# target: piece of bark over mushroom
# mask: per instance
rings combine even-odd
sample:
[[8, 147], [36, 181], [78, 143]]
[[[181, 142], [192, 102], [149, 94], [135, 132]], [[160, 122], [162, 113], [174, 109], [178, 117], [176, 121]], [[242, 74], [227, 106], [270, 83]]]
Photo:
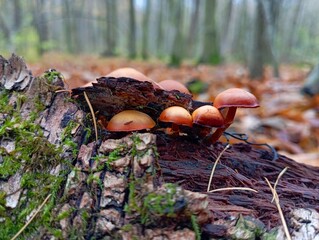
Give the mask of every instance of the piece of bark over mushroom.
[[222, 113], [224, 117], [224, 122], [225, 126], [223, 128], [219, 128], [213, 135], [211, 139], [213, 143], [217, 141], [226, 129], [232, 124], [235, 117], [236, 112], [237, 108], [254, 108], [259, 107], [258, 101], [254, 95], [242, 89], [238, 88], [230, 88], [218, 94], [215, 98], [214, 102], [214, 106], [219, 109]]
[[124, 132], [135, 131], [153, 128], [156, 124], [152, 118], [148, 115], [142, 112], [141, 112], [134, 110], [126, 110], [119, 113], [112, 117], [108, 124], [106, 128], [108, 131], [117, 132]]
[[192, 100], [192, 95], [181, 93], [177, 91], [167, 91], [160, 89], [154, 89], [151, 82], [140, 81], [129, 78], [121, 77], [122, 78], [102, 77], [97, 79], [97, 83], [93, 83], [93, 87], [80, 88], [72, 89], [72, 98], [79, 102], [84, 111], [89, 111], [87, 103], [84, 96], [84, 91], [85, 91], [94, 110], [100, 114], [105, 116], [108, 120], [114, 115], [120, 112], [128, 109], [141, 111], [149, 115], [154, 119], [157, 119], [163, 110], [172, 106], [180, 106], [189, 110], [190, 112], [194, 108], [193, 105], [199, 106], [205, 104], [200, 102], [199, 103]]

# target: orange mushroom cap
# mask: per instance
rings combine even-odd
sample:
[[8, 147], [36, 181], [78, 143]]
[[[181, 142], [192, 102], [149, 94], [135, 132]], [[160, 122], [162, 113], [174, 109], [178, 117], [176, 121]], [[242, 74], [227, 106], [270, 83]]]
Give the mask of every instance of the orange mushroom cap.
[[121, 68], [117, 69], [106, 75], [106, 77], [111, 77], [118, 78], [122, 77], [131, 78], [140, 81], [144, 81], [151, 82], [154, 88], [159, 89], [163, 88], [159, 86], [160, 85], [142, 73], [133, 68], [125, 67], [126, 68]]
[[117, 131], [119, 132], [134, 131], [153, 128], [156, 124], [152, 118], [148, 115], [142, 112], [134, 110], [125, 110], [113, 116], [109, 122], [106, 128], [109, 131]]
[[204, 126], [211, 127], [222, 127], [224, 124], [224, 120], [222, 115], [219, 110], [215, 107], [210, 105], [205, 105], [198, 108], [192, 113], [193, 123]]
[[106, 77], [115, 77], [113, 78], [125, 77], [135, 79], [141, 81], [149, 81], [149, 82], [153, 81], [142, 73], [138, 71], [133, 68], [125, 67], [126, 68], [121, 68], [117, 69], [106, 75]]
[[174, 106], [167, 108], [160, 114], [159, 119], [160, 121], [165, 122], [172, 123], [178, 125], [182, 125], [192, 127], [193, 121], [192, 122], [192, 117], [188, 111], [184, 108], [179, 106]]
[[165, 90], [169, 91], [173, 90], [177, 90], [183, 93], [190, 94], [190, 93], [186, 86], [185, 86], [181, 83], [175, 80], [164, 80], [160, 82], [159, 81], [159, 85]]
[[242, 89], [238, 88], [230, 88], [218, 94], [215, 99], [213, 104], [216, 108], [221, 109], [225, 108], [226, 112], [223, 113], [225, 126], [216, 130], [210, 139], [212, 143], [216, 142], [224, 132], [233, 122], [237, 109], [238, 108], [254, 108], [259, 107], [258, 101], [254, 95]]
[[258, 101], [254, 95], [242, 89], [238, 88], [230, 88], [218, 94], [215, 99], [213, 103], [215, 107], [219, 109], [227, 107], [237, 107], [250, 108], [254, 108], [259, 107]]

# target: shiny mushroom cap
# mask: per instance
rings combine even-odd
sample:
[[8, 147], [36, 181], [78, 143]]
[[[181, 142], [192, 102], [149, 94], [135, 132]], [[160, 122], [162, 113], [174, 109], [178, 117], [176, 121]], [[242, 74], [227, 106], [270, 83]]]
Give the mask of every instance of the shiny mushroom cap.
[[157, 89], [162, 89], [162, 87], [157, 83], [151, 79], [146, 76], [142, 73], [138, 71], [133, 68], [125, 67], [127, 68], [121, 68], [117, 69], [106, 75], [106, 77], [111, 77], [118, 78], [122, 77], [131, 78], [140, 81], [144, 81], [151, 82], [154, 88]]
[[196, 124], [203, 126], [212, 127], [222, 127], [224, 124], [224, 120], [222, 115], [218, 109], [216, 107], [208, 105], [205, 105], [198, 108], [192, 113], [193, 123]]
[[164, 80], [158, 83], [163, 89], [167, 91], [176, 90], [180, 91], [182, 93], [190, 94], [190, 93], [186, 86], [185, 86], [181, 83], [175, 80]]
[[106, 75], [106, 77], [115, 77], [113, 78], [125, 77], [130, 78], [141, 81], [146, 81], [151, 82], [153, 81], [142, 73], [138, 71], [133, 68], [125, 67], [127, 68], [121, 68], [117, 69]]
[[159, 119], [160, 121], [174, 124], [179, 125], [187, 126], [192, 127], [193, 122], [192, 121], [192, 117], [188, 111], [182, 107], [178, 106], [173, 106], [168, 108], [167, 108], [160, 114]]
[[153, 128], [156, 124], [152, 118], [148, 115], [142, 112], [134, 110], [125, 110], [113, 116], [109, 122], [106, 128], [109, 131], [125, 132], [134, 131]]
[[259, 107], [258, 101], [254, 95], [242, 89], [238, 88], [230, 88], [218, 94], [215, 99], [213, 103], [215, 107], [219, 109], [229, 107], [233, 107], [242, 108], [240, 107], [247, 108], [254, 108]]

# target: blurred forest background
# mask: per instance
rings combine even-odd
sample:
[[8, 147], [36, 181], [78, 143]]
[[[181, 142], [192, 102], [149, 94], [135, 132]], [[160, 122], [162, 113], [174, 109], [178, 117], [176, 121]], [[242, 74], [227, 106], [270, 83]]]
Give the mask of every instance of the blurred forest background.
[[[0, 0], [0, 54], [8, 57], [13, 52], [24, 57], [35, 76], [50, 68], [54, 68], [61, 72], [69, 83], [78, 81], [87, 82], [107, 74], [118, 67], [134, 67], [156, 81], [167, 79], [175, 79], [187, 85], [195, 80], [204, 84], [193, 92], [194, 98], [212, 102], [217, 93], [229, 87], [241, 87], [254, 93], [260, 101], [261, 108], [247, 111], [241, 110], [233, 127], [234, 131], [248, 133], [252, 141], [269, 143], [278, 150], [296, 160], [319, 166], [319, 66], [308, 79], [310, 70], [319, 63], [319, 26], [318, 21], [319, 1], [315, 0], [75, 0]], [[315, 96], [311, 98], [300, 94], [305, 82], [309, 82], [308, 87]]]
[[319, 2], [315, 0], [168, 0], [55, 0], [0, 0], [0, 48], [3, 53], [15, 52], [28, 58], [34, 60], [48, 51], [54, 51], [73, 54], [94, 54], [102, 56], [121, 56], [144, 59], [161, 59], [173, 65], [178, 65], [184, 60], [189, 60], [195, 63], [203, 63], [216, 64], [228, 62], [239, 62], [249, 66], [251, 77], [260, 77], [263, 64], [270, 64], [274, 67], [275, 75], [279, 74], [278, 63], [313, 64], [318, 61], [319, 47], [319, 26], [318, 22]]

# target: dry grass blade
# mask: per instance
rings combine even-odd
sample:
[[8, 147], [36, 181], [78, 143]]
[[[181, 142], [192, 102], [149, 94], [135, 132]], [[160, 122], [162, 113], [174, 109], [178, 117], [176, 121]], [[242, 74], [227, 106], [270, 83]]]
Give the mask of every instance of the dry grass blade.
[[227, 144], [223, 150], [221, 152], [217, 158], [215, 162], [211, 172], [210, 177], [208, 184], [207, 191], [208, 193], [210, 190], [211, 184], [213, 176], [214, 173], [218, 162], [223, 154], [230, 146], [230, 144]]
[[210, 193], [222, 191], [233, 190], [238, 190], [251, 191], [257, 193], [258, 193], [258, 191], [254, 189], [246, 187], [229, 187], [227, 188], [221, 188], [208, 191]]
[[[278, 176], [274, 185], [273, 189], [276, 191], [276, 188], [280, 179], [283, 175], [288, 169], [290, 167], [287, 167], [283, 169]], [[273, 202], [275, 197], [273, 196], [271, 203], [272, 202]]]
[[288, 229], [287, 224], [284, 217], [282, 210], [280, 206], [279, 198], [277, 193], [276, 191], [271, 185], [268, 179], [266, 177], [265, 179], [268, 185], [272, 192], [275, 203], [279, 213], [281, 221], [283, 225], [284, 230], [287, 240], [291, 240], [291, 237]]
[[15, 236], [10, 239], [13, 240], [14, 240], [18, 238], [19, 236], [32, 221], [34, 218], [43, 207], [47, 201], [48, 201], [51, 196], [51, 194], [49, 194], [38, 208], [29, 220], [30, 221], [27, 221], [25, 225], [21, 228]]
[[83, 92], [84, 94], [84, 96], [87, 103], [91, 112], [94, 126], [95, 133], [96, 139], [97, 142], [98, 140], [98, 138], [97, 125], [94, 111], [89, 99], [85, 91]]

